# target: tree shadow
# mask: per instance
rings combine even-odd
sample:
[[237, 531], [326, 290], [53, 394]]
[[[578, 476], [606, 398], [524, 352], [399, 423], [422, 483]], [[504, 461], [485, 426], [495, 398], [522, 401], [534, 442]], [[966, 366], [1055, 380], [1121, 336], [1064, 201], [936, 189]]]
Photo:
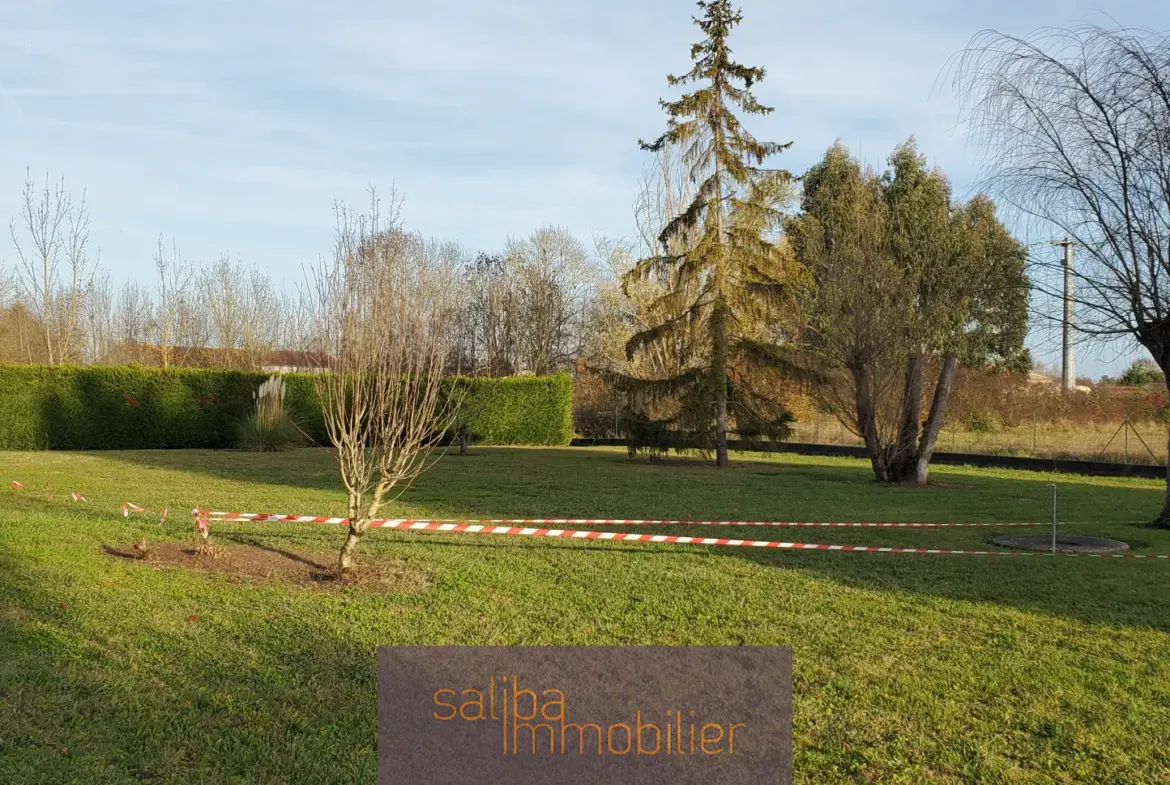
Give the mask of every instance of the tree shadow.
[[[375, 649], [332, 633], [330, 627], [266, 605], [254, 624], [219, 624], [214, 592], [127, 607], [116, 613], [93, 589], [10, 550], [0, 540], [0, 699], [5, 707], [0, 716], [4, 753], [0, 758], [0, 780], [7, 782], [293, 782], [374, 781], [376, 772]], [[206, 610], [187, 616], [205, 597], [213, 601]]]
[[[698, 458], [674, 457], [663, 463], [629, 462], [624, 452], [569, 448], [476, 448], [483, 451], [475, 462], [450, 454], [403, 496], [403, 502], [437, 516], [490, 518], [565, 517], [891, 522], [1045, 521], [1051, 517], [1051, 481], [1059, 483], [1059, 520], [1076, 523], [1075, 532], [1119, 538], [1137, 548], [1170, 553], [1170, 535], [1132, 526], [1161, 507], [1162, 491], [1152, 485], [1071, 475], [1007, 475], [941, 467], [933, 471], [936, 487], [887, 487], [874, 482], [866, 461], [784, 462], [743, 454], [729, 473], [711, 469]], [[696, 546], [767, 566], [799, 569], [856, 588], [988, 603], [1094, 623], [1170, 630], [1170, 609], [1159, 607], [1152, 599], [1164, 595], [1167, 563], [1116, 559], [849, 553], [800, 553], [753, 548]], [[238, 481], [338, 490], [329, 453], [321, 449], [266, 456], [209, 451], [116, 453], [111, 456], [131, 463], [199, 472]], [[987, 542], [999, 529], [736, 529], [658, 526], [650, 528], [620, 527], [616, 530], [739, 538], [988, 550], [1001, 550]], [[465, 542], [434, 540], [432, 547], [530, 548], [529, 542], [484, 542], [470, 534]], [[649, 551], [639, 544], [595, 543], [581, 549]], [[328, 510], [280, 510], [288, 513], [321, 514]], [[615, 527], [557, 526], [607, 530]]]
[[[1016, 557], [848, 552], [786, 553], [736, 548], [738, 557], [764, 567], [795, 569], [859, 590], [938, 597], [965, 602], [985, 603], [1079, 621], [1089, 624], [1170, 632], [1170, 606], [1160, 600], [1170, 577], [1170, 563], [1122, 559], [1032, 555]], [[992, 544], [986, 549], [1005, 550]]]
[[331, 567], [292, 552], [266, 544], [254, 537], [230, 534], [219, 535], [224, 539], [281, 556], [290, 560], [324, 572], [331, 570]]

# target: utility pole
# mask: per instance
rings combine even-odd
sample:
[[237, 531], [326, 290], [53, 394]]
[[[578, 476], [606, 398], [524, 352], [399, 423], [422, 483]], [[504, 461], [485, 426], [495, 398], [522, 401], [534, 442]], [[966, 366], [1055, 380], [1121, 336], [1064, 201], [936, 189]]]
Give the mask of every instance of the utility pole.
[[1072, 265], [1073, 242], [1067, 237], [1063, 240], [1049, 242], [1055, 246], [1063, 246], [1063, 309], [1062, 332], [1062, 387], [1067, 392], [1073, 391], [1076, 385], [1075, 376], [1075, 362], [1073, 346], [1073, 327], [1074, 319]]

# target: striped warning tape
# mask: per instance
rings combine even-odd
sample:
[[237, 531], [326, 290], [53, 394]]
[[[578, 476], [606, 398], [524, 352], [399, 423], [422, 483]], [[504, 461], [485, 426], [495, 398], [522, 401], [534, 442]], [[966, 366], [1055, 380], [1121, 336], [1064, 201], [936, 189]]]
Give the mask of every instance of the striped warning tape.
[[[912, 528], [977, 527], [1009, 527], [1052, 526], [1051, 522], [969, 522], [947, 523], [919, 522], [821, 522], [680, 520], [654, 519], [567, 519], [427, 519], [443, 523], [509, 525], [637, 525], [669, 525], [794, 527]], [[349, 519], [325, 517], [212, 511], [207, 513], [211, 517], [226, 520], [261, 522], [286, 522], [346, 524]]]
[[[1103, 558], [1170, 559], [1170, 555], [1119, 553], [1060, 553], [1024, 551], [991, 551], [909, 548], [890, 546], [868, 546], [711, 538], [670, 535], [658, 535], [618, 532], [606, 532], [447, 522], [438, 520], [394, 519], [370, 519], [367, 524], [372, 527], [414, 531], [430, 531], [454, 533], [469, 533], [650, 543], [748, 547], [770, 549], [919, 554], [999, 556], [1083, 556]], [[343, 524], [349, 521], [344, 518], [328, 518], [313, 516], [302, 516], [239, 514], [193, 510], [198, 530], [206, 538], [208, 521], [213, 516], [224, 522], [282, 521]]]

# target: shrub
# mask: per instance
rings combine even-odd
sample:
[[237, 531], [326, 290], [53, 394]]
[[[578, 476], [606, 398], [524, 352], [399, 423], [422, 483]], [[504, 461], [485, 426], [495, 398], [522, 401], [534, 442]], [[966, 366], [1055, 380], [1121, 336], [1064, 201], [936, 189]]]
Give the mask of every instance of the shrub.
[[965, 429], [973, 433], [995, 433], [1001, 430], [1001, 424], [996, 416], [992, 413], [984, 411], [971, 411], [963, 414], [962, 423]]
[[[100, 449], [229, 448], [240, 443], [242, 424], [255, 410], [254, 392], [267, 377], [261, 373], [212, 369], [157, 369], [125, 366], [51, 367], [28, 365], [0, 365], [0, 449]], [[566, 445], [571, 438], [571, 382], [567, 376], [502, 379], [451, 379], [446, 385], [462, 385], [466, 407], [460, 417], [481, 444]], [[307, 441], [321, 445], [329, 444], [312, 374], [289, 374], [284, 377], [284, 407], [291, 421], [301, 429]]]
[[301, 442], [301, 431], [291, 419], [285, 407], [285, 384], [282, 376], [273, 375], [261, 385], [258, 391], [253, 393], [255, 408], [239, 425], [237, 446], [245, 451], [268, 452], [282, 451], [298, 446]]
[[460, 427], [466, 427], [473, 442], [501, 445], [567, 445], [573, 437], [572, 410], [572, 382], [569, 376], [563, 374], [549, 377], [474, 378], [462, 377], [446, 381], [444, 395], [461, 395], [460, 410], [449, 435], [453, 440]]

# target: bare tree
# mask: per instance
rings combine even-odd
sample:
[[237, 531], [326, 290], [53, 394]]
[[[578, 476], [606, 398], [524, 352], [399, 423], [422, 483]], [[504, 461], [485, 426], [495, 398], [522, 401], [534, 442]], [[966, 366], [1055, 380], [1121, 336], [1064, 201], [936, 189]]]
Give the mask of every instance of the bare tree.
[[505, 253], [520, 306], [517, 315], [520, 366], [532, 374], [545, 375], [564, 368], [580, 351], [583, 339], [583, 318], [597, 278], [585, 247], [563, 227], [546, 226], [535, 231], [525, 239], [509, 239]]
[[241, 263], [232, 263], [229, 256], [223, 255], [212, 265], [203, 269], [200, 276], [200, 292], [207, 308], [210, 332], [208, 345], [224, 350], [228, 362], [234, 367], [239, 365], [236, 350], [240, 347], [243, 320], [245, 311], [246, 273]]
[[383, 217], [376, 192], [371, 189], [369, 213], [360, 216], [338, 205], [336, 243], [332, 259], [321, 260], [310, 274], [317, 315], [315, 350], [327, 358], [328, 368], [316, 381], [329, 437], [336, 450], [341, 478], [347, 492], [348, 532], [339, 556], [338, 569], [342, 577], [352, 568], [355, 549], [384, 501], [403, 492], [432, 462], [432, 453], [456, 418], [458, 399], [445, 393], [441, 374], [455, 334], [457, 268], [450, 256], [417, 235], [403, 231], [398, 216], [399, 205], [392, 192], [390, 215]]
[[258, 267], [248, 267], [244, 302], [245, 306], [240, 315], [240, 347], [245, 367], [255, 370], [264, 366], [265, 357], [276, 347], [279, 338], [279, 327], [281, 316], [279, 311], [280, 299], [270, 276]]
[[[1137, 29], [1079, 26], [1068, 29], [1047, 29], [1024, 39], [989, 30], [976, 35], [954, 62], [954, 84], [965, 101], [965, 117], [985, 153], [987, 183], [1026, 225], [1070, 238], [1077, 246], [1074, 270], [1077, 332], [1103, 339], [1126, 335], [1144, 346], [1163, 373], [1170, 371], [1170, 36]], [[1054, 263], [1037, 258], [1032, 265], [1037, 288], [1053, 297], [1061, 296]], [[1166, 500], [1154, 525], [1170, 529], [1170, 469], [1168, 465]]]
[[195, 282], [195, 268], [182, 258], [176, 244], [172, 243], [172, 250], [169, 255], [165, 252], [162, 238], [160, 234], [154, 260], [156, 275], [156, 286], [153, 317], [150, 331], [153, 343], [158, 347], [160, 365], [165, 369], [184, 358], [176, 357], [176, 350], [190, 334], [189, 322], [192, 309], [191, 295]]
[[84, 304], [96, 272], [96, 262], [89, 257], [89, 221], [84, 192], [79, 203], [75, 206], [62, 179], [52, 186], [47, 175], [40, 195], [28, 171], [22, 196], [20, 232], [15, 219], [10, 224], [10, 234], [19, 258], [16, 273], [22, 297], [35, 317], [42, 322], [46, 354], [50, 365], [79, 358], [82, 330], [81, 320]]
[[207, 310], [210, 346], [224, 350], [224, 360], [230, 367], [256, 369], [263, 365], [264, 357], [277, 345], [280, 328], [279, 297], [268, 274], [254, 266], [249, 266], [224, 255], [208, 268], [203, 269], [199, 282], [199, 292]]
[[103, 273], [96, 278], [86, 299], [83, 319], [85, 340], [82, 355], [84, 360], [89, 363], [102, 363], [111, 361], [115, 353], [114, 304], [114, 297], [109, 273]]
[[153, 308], [148, 291], [138, 284], [128, 282], [123, 284], [115, 302], [113, 318], [113, 332], [117, 343], [120, 347], [120, 360], [142, 362], [149, 360], [144, 352], [148, 339]]
[[468, 290], [469, 296], [465, 315], [471, 340], [473, 370], [488, 377], [500, 377], [513, 375], [519, 367], [521, 302], [512, 267], [507, 264], [502, 256], [480, 253], [467, 268]]
[[18, 286], [15, 279], [14, 273], [4, 269], [0, 269], [0, 308], [6, 308], [11, 306], [15, 298]]

